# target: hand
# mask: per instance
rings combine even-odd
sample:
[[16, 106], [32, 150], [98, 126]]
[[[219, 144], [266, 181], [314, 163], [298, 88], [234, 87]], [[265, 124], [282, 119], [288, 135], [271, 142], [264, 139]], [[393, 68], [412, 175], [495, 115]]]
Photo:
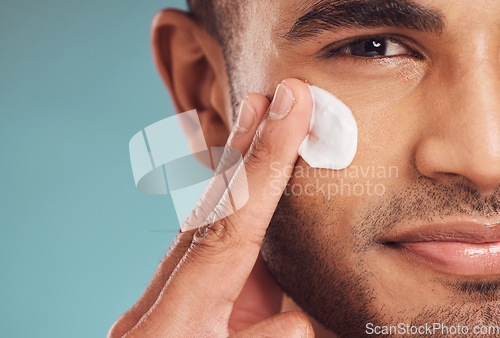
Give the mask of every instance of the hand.
[[[312, 108], [312, 100], [307, 86], [299, 80], [287, 79], [279, 87], [271, 104], [266, 97], [258, 94], [249, 94], [247, 99], [253, 109], [244, 104], [241, 113], [255, 115], [253, 125], [244, 133], [233, 130], [226, 145], [237, 149], [245, 156], [243, 161], [248, 181], [249, 200], [242, 208], [233, 214], [211, 224], [192, 231], [179, 232], [168, 252], [160, 264], [151, 282], [137, 303], [116, 321], [107, 337], [176, 337], [221, 336], [250, 337], [259, 336], [312, 337], [314, 333], [310, 322], [304, 314], [295, 312], [280, 313], [282, 293], [267, 271], [259, 255], [260, 247], [268, 226], [281, 196], [275, 192], [278, 185], [283, 193], [298, 158], [298, 147], [307, 135]], [[284, 174], [279, 178], [272, 174], [278, 166]], [[232, 179], [229, 187], [233, 195], [237, 189], [232, 189], [236, 180]], [[281, 118], [275, 114], [285, 114], [289, 114]], [[204, 195], [211, 193], [209, 187]]]

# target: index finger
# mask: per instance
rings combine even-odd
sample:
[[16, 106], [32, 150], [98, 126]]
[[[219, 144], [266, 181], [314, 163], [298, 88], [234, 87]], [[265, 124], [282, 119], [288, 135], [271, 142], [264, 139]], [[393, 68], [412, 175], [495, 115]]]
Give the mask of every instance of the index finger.
[[[185, 327], [193, 316], [193, 311], [197, 312], [196, 319], [197, 323], [227, 323], [234, 302], [238, 296], [257, 258], [264, 235], [283, 191], [293, 171], [294, 166], [298, 158], [298, 148], [308, 133], [312, 107], [312, 99], [308, 88], [301, 80], [289, 79], [279, 85], [267, 116], [261, 124], [241, 167], [231, 181], [229, 188], [234, 198], [238, 198], [240, 179], [241, 175], [247, 175], [249, 200], [241, 209], [227, 217], [199, 229], [195, 234], [191, 246], [170, 278], [166, 287], [153, 307], [154, 314], [153, 318], [166, 318]], [[156, 322], [155, 326], [160, 325], [167, 329], [167, 323]], [[225, 211], [215, 209], [214, 214]]]

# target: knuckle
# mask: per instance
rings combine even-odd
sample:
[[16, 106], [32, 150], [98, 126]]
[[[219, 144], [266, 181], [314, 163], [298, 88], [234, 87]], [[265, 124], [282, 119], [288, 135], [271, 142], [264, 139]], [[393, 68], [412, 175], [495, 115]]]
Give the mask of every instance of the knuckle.
[[[225, 252], [230, 252], [238, 247], [240, 242], [241, 238], [236, 229], [233, 219], [227, 217], [198, 228], [193, 237], [193, 240], [191, 246], [192, 251], [197, 252], [204, 252], [200, 256], [205, 257], [213, 263], [219, 263], [213, 261], [213, 257]], [[206, 252], [214, 254], [215, 255], [206, 255]]]
[[295, 326], [298, 333], [299, 333], [304, 337], [314, 337], [314, 330], [312, 325], [309, 319], [304, 313], [298, 312], [291, 312], [288, 317], [290, 324]]
[[207, 220], [211, 214], [214, 208], [218, 204], [221, 197], [217, 188], [215, 180], [219, 177], [215, 176], [210, 181], [208, 186], [205, 190], [202, 196], [190, 213], [186, 219], [182, 222], [181, 228], [183, 231], [187, 231], [196, 229], [199, 227], [207, 224]]

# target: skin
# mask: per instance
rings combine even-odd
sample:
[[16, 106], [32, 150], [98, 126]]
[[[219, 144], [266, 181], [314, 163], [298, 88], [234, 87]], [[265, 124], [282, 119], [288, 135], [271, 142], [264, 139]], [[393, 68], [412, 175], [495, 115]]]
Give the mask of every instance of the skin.
[[[420, 0], [415, 3], [441, 11], [447, 25], [440, 34], [397, 28], [342, 29], [323, 33], [294, 44], [280, 37], [307, 8], [307, 3], [291, 0], [271, 1], [256, 1], [245, 9], [247, 24], [232, 46], [230, 69], [226, 69], [221, 47], [187, 14], [173, 10], [160, 12], [153, 23], [153, 44], [156, 63], [179, 112], [197, 108], [207, 142], [212, 147], [227, 144], [244, 152], [251, 199], [244, 208], [227, 219], [208, 226], [216, 231], [180, 232], [141, 299], [115, 323], [109, 337], [134, 336], [213, 334], [270, 335], [311, 335], [311, 321], [320, 323], [331, 332], [317, 326], [316, 335], [362, 336], [367, 322], [383, 325], [439, 323], [477, 325], [495, 324], [500, 312], [500, 276], [493, 274], [481, 278], [444, 273], [381, 244], [385, 240], [427, 222], [451, 221], [473, 221], [499, 224], [500, 177], [500, 2], [493, 0], [466, 1]], [[332, 92], [352, 109], [359, 126], [358, 152], [351, 166], [344, 171], [328, 173], [323, 177], [295, 154], [306, 133], [312, 105], [304, 80]], [[423, 55], [422, 59], [403, 54], [379, 59], [367, 59], [345, 55], [329, 58], [315, 57], [324, 46], [352, 37], [379, 33], [396, 33]], [[383, 185], [384, 195], [370, 194], [290, 194], [290, 187], [309, 185]], [[295, 95], [296, 103], [289, 116], [281, 121], [268, 120], [266, 112], [276, 86], [287, 77], [286, 83]], [[232, 103], [246, 98], [251, 102], [256, 114], [255, 122], [246, 134], [235, 136]], [[397, 168], [396, 173], [364, 177], [358, 170], [374, 167]], [[309, 320], [298, 311], [279, 315], [282, 289], [300, 306], [285, 301], [287, 309], [308, 312]], [[283, 174], [276, 178], [274, 167]]]

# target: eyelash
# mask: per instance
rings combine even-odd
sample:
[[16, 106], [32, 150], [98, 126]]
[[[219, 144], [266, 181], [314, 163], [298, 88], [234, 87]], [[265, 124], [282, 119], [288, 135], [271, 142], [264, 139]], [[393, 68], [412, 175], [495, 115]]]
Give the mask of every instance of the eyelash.
[[367, 60], [372, 59], [376, 60], [379, 59], [395, 57], [400, 57], [404, 54], [390, 56], [368, 57], [349, 55], [347, 51], [353, 46], [367, 41], [368, 40], [372, 40], [383, 39], [391, 42], [396, 43], [402, 46], [410, 52], [404, 55], [412, 57], [419, 59], [424, 59], [424, 56], [414, 48], [408, 46], [408, 44], [401, 41], [401, 37], [394, 36], [394, 35], [381, 34], [379, 35], [369, 35], [356, 37], [345, 41], [336, 42], [323, 48], [320, 52], [321, 56], [328, 59], [335, 57], [339, 57], [343, 56], [362, 59]]

